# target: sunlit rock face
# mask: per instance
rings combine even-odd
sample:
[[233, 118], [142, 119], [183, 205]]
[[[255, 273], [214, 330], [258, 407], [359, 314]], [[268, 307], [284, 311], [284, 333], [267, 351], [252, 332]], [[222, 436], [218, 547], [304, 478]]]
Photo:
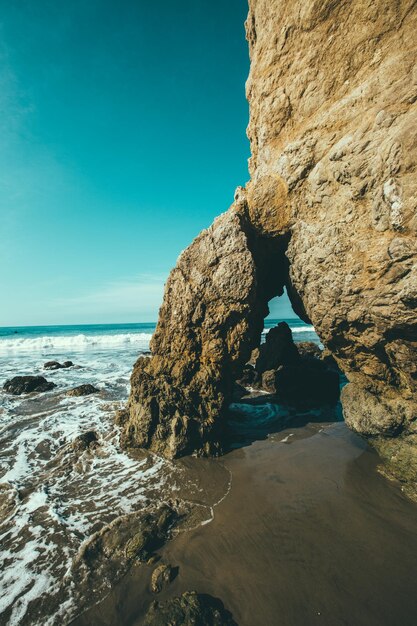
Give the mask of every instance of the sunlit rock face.
[[[417, 70], [415, 52], [417, 9], [412, 1], [389, 2], [391, 0], [336, 2], [250, 0], [247, 30], [252, 65], [246, 89], [251, 113], [248, 132], [251, 142], [250, 181], [246, 188], [251, 222], [264, 234], [291, 233], [288, 251], [291, 283], [324, 344], [330, 349], [350, 381], [342, 393], [345, 419], [354, 430], [371, 437], [384, 456], [385, 446], [378, 445], [387, 436], [396, 438], [397, 444], [409, 448], [415, 430], [417, 371], [417, 249], [416, 240], [417, 218]], [[391, 445], [388, 452], [391, 464], [395, 465]]]
[[[245, 189], [238, 189], [233, 206], [183, 252], [168, 281], [150, 359], [139, 359], [134, 369], [129, 410], [123, 417], [125, 443], [152, 448], [170, 457], [195, 451], [210, 453], [220, 448], [223, 412], [230, 399], [230, 387], [259, 338], [268, 300], [287, 286], [295, 310], [303, 319], [312, 321], [320, 337], [350, 381], [342, 393], [345, 418], [350, 427], [371, 438], [384, 455], [386, 437], [412, 452], [417, 412], [417, 264], [417, 175], [417, 69], [415, 61], [416, 5], [410, 0], [342, 1], [250, 0], [246, 28], [252, 65], [246, 88], [251, 111], [248, 132], [251, 144], [250, 180]], [[388, 454], [394, 468], [392, 447]]]

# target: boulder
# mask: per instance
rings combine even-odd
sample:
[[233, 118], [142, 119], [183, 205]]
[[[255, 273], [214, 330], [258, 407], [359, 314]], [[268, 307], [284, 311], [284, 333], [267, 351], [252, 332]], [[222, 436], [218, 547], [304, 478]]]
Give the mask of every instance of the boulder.
[[101, 392], [100, 391], [100, 390], [90, 384], [83, 384], [81, 385], [76, 387], [72, 389], [67, 391], [66, 394], [68, 396], [75, 397], [88, 395]]
[[237, 626], [230, 613], [226, 611], [221, 601], [206, 594], [198, 594], [194, 591], [188, 591], [177, 597], [171, 598], [163, 602], [153, 602], [143, 621], [143, 626]]
[[292, 332], [289, 326], [286, 322], [282, 322], [270, 329], [266, 336], [265, 343], [261, 344], [259, 350], [259, 355], [256, 361], [255, 366], [256, 371], [261, 374], [267, 371], [273, 370], [282, 365], [292, 365], [298, 362], [300, 357], [292, 336]]
[[56, 387], [55, 383], [47, 381], [43, 376], [32, 376], [17, 376], [5, 382], [3, 389], [10, 394], [17, 395], [34, 392], [43, 392], [48, 391]]

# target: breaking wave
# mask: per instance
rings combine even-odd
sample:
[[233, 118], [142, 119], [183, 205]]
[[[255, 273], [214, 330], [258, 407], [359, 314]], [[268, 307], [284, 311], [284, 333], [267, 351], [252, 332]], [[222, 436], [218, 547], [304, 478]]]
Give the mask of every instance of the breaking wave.
[[150, 340], [153, 334], [147, 333], [121, 333], [117, 334], [88, 335], [84, 334], [62, 336], [18, 337], [0, 340], [0, 354], [14, 352], [23, 352], [35, 350], [60, 350], [83, 349], [93, 347], [114, 347], [128, 345], [144, 347]]
[[[294, 326], [296, 327], [290, 326], [292, 333], [298, 333], [307, 332], [314, 333], [315, 331], [314, 327], [312, 325], [306, 326], [308, 325], [304, 326]], [[268, 333], [271, 329], [269, 328], [265, 328], [267, 329], [264, 329], [263, 333]]]

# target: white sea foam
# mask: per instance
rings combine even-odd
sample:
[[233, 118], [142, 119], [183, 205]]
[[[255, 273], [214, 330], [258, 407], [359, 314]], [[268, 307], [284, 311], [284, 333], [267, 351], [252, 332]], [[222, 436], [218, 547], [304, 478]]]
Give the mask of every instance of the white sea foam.
[[[306, 326], [292, 327], [291, 328], [292, 333], [312, 332], [314, 333], [315, 331], [314, 327], [311, 325]], [[266, 334], [267, 333], [272, 329], [268, 328], [267, 328], [262, 331]]]
[[0, 339], [0, 354], [15, 352], [26, 352], [34, 350], [46, 350], [50, 351], [57, 350], [83, 349], [93, 347], [120, 347], [124, 345], [140, 346], [141, 347], [149, 343], [152, 335], [148, 333], [120, 333], [116, 334], [88, 335], [84, 334], [56, 336], [24, 337], [16, 337], [4, 339]]

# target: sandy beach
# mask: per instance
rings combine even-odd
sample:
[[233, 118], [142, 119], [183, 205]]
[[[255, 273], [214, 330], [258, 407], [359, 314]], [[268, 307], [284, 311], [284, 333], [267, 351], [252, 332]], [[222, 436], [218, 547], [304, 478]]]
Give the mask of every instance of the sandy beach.
[[[218, 465], [231, 472], [232, 482], [229, 493], [215, 508], [213, 522], [176, 536], [160, 552], [161, 560], [178, 568], [178, 575], [169, 587], [157, 597], [162, 600], [191, 589], [220, 598], [240, 626], [286, 625], [367, 626], [413, 626], [417, 618], [417, 602], [414, 579], [417, 563], [417, 525], [416, 506], [404, 497], [397, 484], [389, 482], [377, 472], [378, 458], [361, 439], [349, 431], [343, 422], [328, 423], [310, 422], [299, 427], [295, 421], [290, 427], [232, 452], [217, 460], [188, 459], [183, 462], [195, 471], [197, 463], [206, 482], [211, 474], [224, 477]], [[149, 605], [156, 598], [149, 590], [150, 575], [155, 566], [138, 565], [111, 591], [105, 600], [74, 621], [72, 626], [115, 626], [119, 624], [139, 625]]]

